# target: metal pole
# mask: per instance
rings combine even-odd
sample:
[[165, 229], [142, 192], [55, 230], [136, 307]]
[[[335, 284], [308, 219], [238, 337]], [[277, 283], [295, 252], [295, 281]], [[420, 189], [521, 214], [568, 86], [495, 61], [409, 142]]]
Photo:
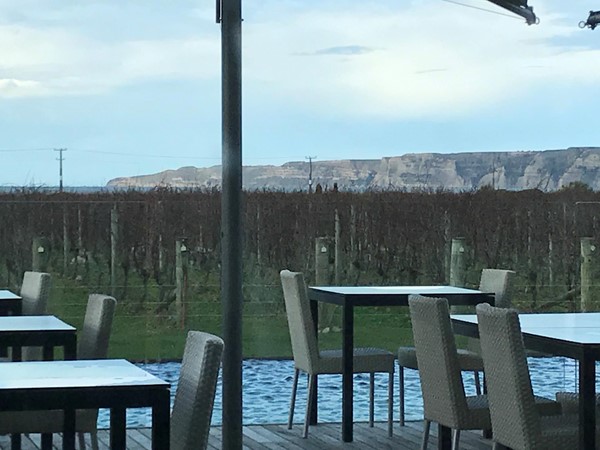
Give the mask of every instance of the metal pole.
[[221, 216], [222, 250], [221, 294], [223, 323], [223, 336], [225, 343], [223, 363], [223, 383], [222, 448], [229, 450], [241, 449], [243, 441], [242, 434], [242, 225], [241, 221], [242, 173], [242, 119], [241, 96], [242, 87], [241, 60], [241, 0], [222, 0], [221, 7], [222, 67], [222, 187]]

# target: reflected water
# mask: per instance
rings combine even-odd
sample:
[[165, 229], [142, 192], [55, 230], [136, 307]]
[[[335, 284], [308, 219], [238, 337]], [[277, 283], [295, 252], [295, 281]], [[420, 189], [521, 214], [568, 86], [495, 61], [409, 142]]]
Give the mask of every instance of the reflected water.
[[[243, 362], [243, 421], [244, 425], [255, 424], [274, 424], [287, 422], [294, 368], [292, 360], [262, 360], [250, 359]], [[577, 387], [577, 363], [573, 360], [560, 357], [550, 358], [529, 358], [532, 383], [535, 394], [553, 398], [556, 391], [575, 391]], [[319, 421], [328, 422], [341, 422], [341, 375], [336, 375], [319, 376]], [[420, 385], [417, 371], [405, 370], [406, 405], [406, 419], [412, 421], [421, 420], [423, 416]], [[368, 374], [355, 374], [354, 415], [356, 421], [368, 421], [368, 394], [369, 378]], [[178, 362], [138, 364], [144, 369], [160, 378], [170, 382], [172, 386], [171, 390], [172, 400], [176, 389], [180, 366]], [[375, 388], [375, 418], [379, 421], [387, 421], [387, 374], [377, 374]], [[127, 427], [132, 428], [151, 426], [151, 414], [149, 408], [141, 408], [127, 410]], [[294, 423], [303, 423], [306, 400], [307, 377], [301, 375], [298, 390]], [[221, 376], [219, 379], [212, 420], [213, 425], [221, 425]], [[468, 394], [475, 394], [473, 374], [465, 372], [463, 376], [465, 388]], [[107, 410], [101, 410], [98, 423], [99, 428], [109, 428], [109, 415]], [[398, 420], [398, 378], [396, 373], [394, 391], [394, 417]]]

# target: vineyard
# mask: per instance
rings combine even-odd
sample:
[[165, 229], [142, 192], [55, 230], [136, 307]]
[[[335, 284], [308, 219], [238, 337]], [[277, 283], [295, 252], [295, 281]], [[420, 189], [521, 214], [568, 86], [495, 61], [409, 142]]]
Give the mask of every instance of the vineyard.
[[[245, 192], [244, 198], [244, 356], [290, 356], [289, 341], [278, 272], [283, 268], [305, 272], [308, 283], [315, 283], [315, 242], [318, 237], [329, 246], [325, 277], [321, 272], [319, 282], [346, 284], [433, 284], [448, 283], [451, 239], [463, 237], [467, 252], [466, 286], [477, 286], [480, 270], [487, 267], [512, 269], [518, 273], [514, 304], [522, 310], [576, 310], [580, 308], [581, 262], [581, 238], [590, 237], [593, 243], [599, 238], [600, 194], [578, 184], [549, 194], [534, 190], [514, 192], [485, 189], [472, 192], [378, 192], [356, 193], [325, 191], [317, 194], [274, 192]], [[220, 334], [220, 192], [159, 189], [148, 192], [135, 191], [87, 194], [45, 192], [41, 190], [26, 190], [0, 194], [0, 285], [17, 291], [24, 271], [34, 268], [52, 273], [54, 286], [49, 312], [79, 326], [89, 292], [113, 293], [119, 303], [111, 349], [111, 355], [136, 359], [167, 359], [180, 357], [185, 329], [200, 328]], [[388, 341], [392, 349], [411, 336], [405, 311], [399, 308], [357, 312], [357, 341], [374, 344]], [[323, 336], [324, 345], [334, 344], [340, 335]]]

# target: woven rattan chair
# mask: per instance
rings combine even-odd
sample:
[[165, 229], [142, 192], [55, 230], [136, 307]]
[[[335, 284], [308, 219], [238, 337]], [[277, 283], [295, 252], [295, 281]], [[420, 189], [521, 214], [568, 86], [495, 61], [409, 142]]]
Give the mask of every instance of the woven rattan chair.
[[[480, 291], [488, 293], [494, 293], [495, 297], [495, 304], [504, 307], [511, 306], [512, 288], [515, 272], [509, 270], [493, 269], [483, 269], [481, 275], [479, 287]], [[468, 349], [458, 349], [459, 366], [462, 371], [473, 372], [474, 377], [477, 396], [482, 393], [479, 372], [483, 371], [483, 363], [480, 354], [478, 339], [468, 339]], [[417, 360], [414, 347], [403, 346], [398, 349], [399, 381], [400, 426], [405, 426], [405, 393], [404, 370], [407, 369], [418, 370]]]
[[[24, 274], [20, 294], [22, 298], [22, 315], [45, 315], [47, 312], [47, 305], [50, 294], [52, 283], [51, 275], [49, 273], [26, 271]], [[31, 360], [42, 360], [42, 347], [24, 347], [22, 350], [22, 360], [26, 361]]]
[[[78, 359], [102, 359], [107, 357], [109, 341], [116, 304], [116, 300], [110, 296], [98, 294], [89, 294], [83, 327], [78, 335], [78, 344], [77, 353]], [[0, 413], [0, 434], [17, 433], [41, 433], [46, 434], [63, 432], [63, 411], [31, 411]], [[91, 433], [91, 445], [94, 450], [98, 450], [97, 425], [98, 409], [76, 410], [76, 430], [79, 439], [80, 449], [85, 450], [84, 433]]]
[[[300, 371], [307, 373], [309, 380], [308, 392], [311, 393], [318, 376], [322, 374], [342, 374], [342, 355], [341, 350], [319, 351], [314, 325], [310, 310], [306, 287], [302, 273], [284, 270], [280, 272], [290, 333], [295, 369], [288, 424], [288, 430], [292, 427], [298, 381]], [[369, 424], [373, 427], [374, 417], [373, 393], [374, 389], [374, 373], [379, 372], [389, 373], [388, 396], [388, 434], [392, 436], [393, 416], [393, 390], [394, 354], [385, 350], [376, 348], [355, 348], [354, 353], [354, 373], [370, 373], [370, 397]], [[308, 436], [309, 414], [312, 404], [317, 400], [308, 395], [303, 434], [304, 439]]]
[[533, 393], [517, 310], [512, 309], [496, 308], [484, 303], [476, 307], [483, 360], [486, 375], [489, 405], [493, 429], [494, 449], [500, 449], [500, 444], [515, 450], [561, 450], [578, 448], [578, 424], [576, 415], [568, 415], [540, 416]]
[[224, 345], [222, 338], [206, 333], [197, 331], [189, 331], [187, 336], [183, 359], [171, 417], [170, 450], [202, 450], [206, 448], [208, 439], [219, 370], [221, 362]]
[[427, 449], [431, 421], [450, 428], [454, 431], [452, 450], [458, 450], [460, 430], [491, 430], [491, 424], [486, 395], [466, 396], [461, 375], [460, 365], [450, 319], [448, 303], [446, 299], [425, 297], [420, 295], [410, 295], [409, 306], [423, 399], [425, 420], [422, 449]]

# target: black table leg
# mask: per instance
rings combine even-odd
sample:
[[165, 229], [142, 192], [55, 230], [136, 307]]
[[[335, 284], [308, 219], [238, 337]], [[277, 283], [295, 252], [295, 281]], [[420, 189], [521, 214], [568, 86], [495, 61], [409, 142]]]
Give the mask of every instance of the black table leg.
[[[312, 390], [308, 394], [313, 400], [311, 409], [309, 413], [309, 425], [316, 425], [318, 422], [318, 377], [315, 377], [313, 386]], [[318, 302], [314, 301], [310, 301], [310, 305], [311, 315], [313, 320], [314, 330], [315, 335], [318, 340], [318, 322], [319, 318], [318, 309]]]
[[354, 348], [353, 343], [353, 337], [354, 317], [352, 305], [345, 304], [342, 308], [343, 320], [342, 364], [343, 369], [342, 380], [343, 385], [342, 390], [342, 438], [344, 442], [353, 442], [353, 352]]
[[[53, 445], [52, 441], [54, 436], [50, 433], [45, 433], [41, 435], [41, 449], [44, 450], [53, 450]], [[64, 438], [63, 441], [63, 449], [65, 448], [64, 445]]]
[[13, 433], [15, 434], [11, 434], [11, 450], [21, 450], [21, 434]]
[[452, 435], [450, 427], [443, 426], [438, 424], [438, 450], [450, 450], [452, 445], [451, 443], [452, 439]]
[[584, 350], [584, 354], [579, 363], [579, 415], [580, 419], [579, 423], [580, 449], [594, 449], [596, 440], [595, 435], [595, 423], [596, 419], [595, 400], [596, 396], [595, 381], [595, 361], [592, 355]]
[[111, 450], [126, 450], [126, 412], [125, 408], [111, 408], [110, 415], [110, 446]]
[[[65, 409], [64, 412], [63, 437], [63, 450], [75, 450], [75, 425], [76, 418], [75, 413], [75, 409]], [[46, 434], [42, 434], [42, 440], [47, 439]], [[50, 444], [51, 442], [52, 436], [50, 433]]]
[[170, 442], [170, 394], [169, 389], [166, 389], [160, 393], [156, 403], [152, 410], [152, 450], [169, 450]]
[[53, 361], [54, 359], [54, 346], [52, 345], [45, 345], [44, 344], [43, 349], [42, 357], [44, 361]]
[[74, 335], [69, 335], [68, 339], [64, 342], [64, 360], [75, 360], [77, 357], [77, 339], [76, 334], [72, 334]]

